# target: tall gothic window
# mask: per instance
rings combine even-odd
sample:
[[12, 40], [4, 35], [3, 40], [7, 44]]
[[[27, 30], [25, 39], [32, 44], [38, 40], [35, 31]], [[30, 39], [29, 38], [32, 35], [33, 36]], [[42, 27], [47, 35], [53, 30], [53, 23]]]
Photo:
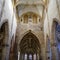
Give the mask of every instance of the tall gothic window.
[[57, 45], [58, 51], [60, 56], [60, 24], [56, 23], [56, 32], [55, 36], [56, 34]]
[[32, 54], [29, 55], [29, 60], [32, 60]]

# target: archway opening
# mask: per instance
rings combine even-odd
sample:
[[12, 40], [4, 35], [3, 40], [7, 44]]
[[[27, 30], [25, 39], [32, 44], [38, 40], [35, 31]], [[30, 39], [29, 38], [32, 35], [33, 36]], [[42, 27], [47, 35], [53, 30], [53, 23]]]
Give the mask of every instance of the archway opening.
[[22, 38], [22, 39], [19, 45], [20, 51], [19, 49], [20, 55], [20, 56], [19, 60], [39, 60], [40, 59], [41, 60], [41, 50], [39, 41], [37, 37], [30, 31]]
[[8, 23], [6, 22], [4, 23], [3, 23], [0, 29], [0, 60], [4, 60], [5, 59], [7, 54], [6, 53], [6, 49], [5, 51], [6, 47], [8, 47], [8, 45], [7, 41], [9, 36], [8, 33]]

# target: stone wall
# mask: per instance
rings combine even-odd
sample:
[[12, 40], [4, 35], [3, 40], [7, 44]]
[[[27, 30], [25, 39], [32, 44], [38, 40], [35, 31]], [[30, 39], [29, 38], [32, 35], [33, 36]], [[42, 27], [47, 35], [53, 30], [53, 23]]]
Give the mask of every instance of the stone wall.
[[[48, 36], [50, 41], [50, 45], [55, 42], [52, 41], [55, 40], [51, 37], [54, 37], [54, 33], [55, 35], [53, 28], [54, 30], [53, 22], [55, 21], [59, 23], [60, 25], [60, 20], [59, 16], [60, 18], [59, 13], [59, 8], [57, 7], [60, 7], [60, 6], [57, 5], [60, 5], [56, 2], [58, 2], [58, 0], [53, 0], [55, 1], [51, 0], [50, 1], [47, 8], [46, 16], [44, 22], [44, 33], [45, 43], [45, 47], [47, 43], [46, 42], [48, 41], [47, 36]], [[54, 50], [55, 51], [54, 54], [55, 52], [54, 56], [52, 56], [53, 60], [56, 60], [57, 58], [56, 59], [57, 55], [55, 55], [56, 53], [56, 47], [52, 47], [51, 45], [52, 52], [52, 54]], [[53, 32], [53, 36], [52, 34]], [[59, 3], [60, 3], [60, 2], [59, 2]]]
[[[5, 59], [8, 60], [9, 56], [10, 48], [11, 39], [14, 34], [15, 37], [16, 27], [17, 26], [15, 14], [13, 10], [13, 8], [12, 1], [10, 0], [0, 0], [0, 29], [2, 25], [6, 22], [8, 23], [8, 37], [6, 34], [6, 36], [8, 39], [7, 43], [9, 46], [7, 49], [6, 47], [7, 51], [7, 52], [6, 51], [5, 49], [3, 54], [4, 55], [5, 55], [4, 53], [6, 53], [8, 54], [6, 54], [7, 57], [4, 56], [4, 57], [3, 60]], [[4, 41], [6, 41], [5, 38]], [[6, 31], [7, 33], [7, 30]]]

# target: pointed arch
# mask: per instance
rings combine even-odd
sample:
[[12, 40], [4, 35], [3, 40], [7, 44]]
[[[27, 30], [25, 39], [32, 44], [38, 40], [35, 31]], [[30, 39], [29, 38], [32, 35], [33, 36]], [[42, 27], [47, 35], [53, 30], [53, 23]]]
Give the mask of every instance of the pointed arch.
[[24, 36], [31, 31], [31, 33], [35, 35], [39, 41], [40, 45], [41, 44], [40, 39], [34, 31], [30, 30], [27, 31], [21, 35], [19, 42], [18, 40], [18, 44], [19, 44]]
[[42, 59], [41, 56], [41, 48], [40, 43], [38, 39], [31, 31], [30, 29], [22, 38], [19, 44], [19, 47], [20, 51], [19, 49], [20, 55], [20, 59], [24, 59], [25, 54], [27, 54], [27, 59], [29, 60], [31, 56], [31, 60], [32, 58], [34, 60], [33, 56], [36, 54], [36, 59], [39, 60], [37, 59]]
[[[7, 51], [3, 51], [7, 48], [6, 47], [10, 46], [8, 45], [9, 35], [9, 28], [7, 20], [6, 22], [5, 22], [1, 25], [0, 32], [0, 37], [1, 35], [0, 40], [0, 44], [1, 50], [0, 48], [1, 53], [0, 51], [1, 55], [1, 59], [4, 60], [5, 59], [7, 54], [6, 53]], [[5, 57], [4, 55], [5, 54]], [[5, 53], [4, 53], [4, 52], [5, 52]]]
[[[40, 44], [38, 38], [30, 31], [26, 35], [23, 36], [22, 40], [21, 40], [21, 42], [20, 42], [20, 48], [22, 48], [22, 44], [25, 44], [25, 42], [31, 42], [32, 43], [32, 45], [34, 45], [35, 42], [36, 46], [34, 46], [34, 48], [37, 47], [37, 50], [40, 49]], [[31, 41], [28, 40], [31, 38], [32, 39]], [[37, 46], [39, 46], [37, 47]], [[33, 43], [32, 42], [33, 42]], [[32, 47], [33, 47], [33, 46]], [[24, 47], [23, 47], [24, 48]], [[39, 47], [39, 48], [38, 48]]]
[[10, 49], [9, 60], [14, 60], [14, 34], [13, 34], [10, 45]]

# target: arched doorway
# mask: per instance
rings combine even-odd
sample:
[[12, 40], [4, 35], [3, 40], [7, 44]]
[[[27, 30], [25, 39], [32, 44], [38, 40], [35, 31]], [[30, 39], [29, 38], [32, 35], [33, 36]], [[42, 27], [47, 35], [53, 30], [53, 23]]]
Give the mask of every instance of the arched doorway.
[[[7, 58], [8, 53], [7, 52], [7, 47], [9, 46], [7, 42], [8, 40], [9, 35], [8, 32], [9, 28], [8, 30], [8, 23], [6, 22], [4, 23], [3, 23], [0, 29], [0, 60], [6, 60]], [[7, 53], [7, 54], [6, 55], [6, 53]]]
[[19, 49], [20, 55], [20, 56], [19, 60], [41, 60], [41, 57], [40, 53], [41, 55], [41, 50], [39, 41], [35, 35], [30, 31], [22, 38], [22, 39], [19, 45], [20, 51]]

